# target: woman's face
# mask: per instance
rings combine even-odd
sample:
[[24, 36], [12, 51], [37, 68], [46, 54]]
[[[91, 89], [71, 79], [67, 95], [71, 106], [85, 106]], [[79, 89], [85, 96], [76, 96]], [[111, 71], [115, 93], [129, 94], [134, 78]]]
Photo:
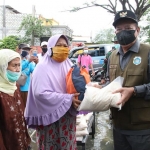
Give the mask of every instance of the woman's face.
[[55, 46], [59, 46], [68, 47], [68, 45], [65, 39], [61, 37], [60, 37], [57, 42]]
[[9, 70], [13, 72], [20, 72], [20, 58], [16, 57], [18, 58], [16, 58], [12, 60], [8, 63], [8, 66], [7, 70]]

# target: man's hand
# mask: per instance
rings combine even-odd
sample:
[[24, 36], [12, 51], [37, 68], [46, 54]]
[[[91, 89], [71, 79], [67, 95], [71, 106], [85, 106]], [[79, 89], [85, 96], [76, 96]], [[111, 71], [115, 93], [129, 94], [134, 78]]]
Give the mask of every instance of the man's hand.
[[35, 64], [37, 64], [39, 60], [38, 59], [37, 57], [34, 57], [33, 62], [34, 60]]
[[34, 60], [34, 56], [32, 56], [29, 58], [29, 62], [33, 62]]
[[113, 92], [113, 94], [116, 93], [121, 93], [121, 98], [118, 102], [117, 105], [121, 105], [120, 104], [124, 105], [129, 99], [133, 94], [134, 90], [134, 88], [132, 87], [128, 88], [121, 88]]
[[38, 57], [32, 56], [31, 56], [29, 60], [31, 62], [35, 62], [36, 65], [38, 62]]
[[81, 93], [75, 93], [72, 100], [72, 104], [75, 109], [77, 109], [81, 102], [81, 101], [77, 99], [77, 96]]

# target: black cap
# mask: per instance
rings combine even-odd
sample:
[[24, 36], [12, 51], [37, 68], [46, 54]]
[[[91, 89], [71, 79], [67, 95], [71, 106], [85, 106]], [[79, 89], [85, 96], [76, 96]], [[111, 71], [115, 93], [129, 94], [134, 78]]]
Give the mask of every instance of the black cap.
[[29, 44], [27, 44], [21, 43], [23, 44], [19, 44], [18, 48], [19, 46], [19, 50], [20, 49], [26, 48], [31, 49], [31, 48]]
[[113, 26], [116, 27], [116, 25], [119, 20], [126, 19], [130, 19], [134, 21], [136, 23], [138, 23], [137, 17], [136, 17], [135, 13], [131, 12], [133, 11], [127, 10], [124, 10], [117, 12], [117, 14], [116, 14], [114, 19]]

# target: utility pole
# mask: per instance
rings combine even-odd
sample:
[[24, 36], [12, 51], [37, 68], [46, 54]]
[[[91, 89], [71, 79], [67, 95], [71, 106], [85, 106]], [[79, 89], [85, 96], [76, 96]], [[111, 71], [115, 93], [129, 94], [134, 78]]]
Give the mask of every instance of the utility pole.
[[[35, 39], [34, 34], [34, 30], [32, 31], [31, 40], [31, 45], [34, 46]], [[35, 17], [35, 5], [32, 5], [32, 16]]]
[[35, 9], [35, 5], [32, 5], [32, 16], [35, 17], [36, 10]]
[[6, 36], [6, 15], [5, 4], [5, 0], [3, 0], [3, 31], [2, 29], [3, 34], [2, 35], [4, 39]]
[[91, 29], [90, 38], [92, 44], [92, 31]]

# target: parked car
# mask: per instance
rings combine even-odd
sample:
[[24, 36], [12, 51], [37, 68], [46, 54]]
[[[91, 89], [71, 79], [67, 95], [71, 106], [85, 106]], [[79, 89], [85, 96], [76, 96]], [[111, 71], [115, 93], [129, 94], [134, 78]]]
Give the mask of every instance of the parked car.
[[[104, 60], [106, 55], [108, 52], [109, 51], [113, 48], [111, 47], [114, 47], [114, 44], [101, 44], [97, 45], [89, 45], [88, 47], [89, 51], [88, 54], [92, 57], [94, 70], [101, 69], [102, 65], [104, 64]], [[85, 47], [77, 47], [70, 50], [70, 52], [69, 57], [74, 64], [78, 62], [77, 61], [78, 55], [79, 55], [83, 53], [83, 48]]]

